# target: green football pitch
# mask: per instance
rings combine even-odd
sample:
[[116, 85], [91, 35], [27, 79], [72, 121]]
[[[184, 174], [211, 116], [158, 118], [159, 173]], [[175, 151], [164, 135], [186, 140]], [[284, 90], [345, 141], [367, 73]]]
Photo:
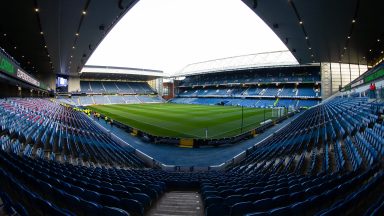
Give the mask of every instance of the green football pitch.
[[[233, 136], [257, 127], [263, 120], [271, 119], [272, 113], [272, 109], [243, 108], [231, 106], [217, 106], [197, 105], [175, 104], [122, 104], [120, 105], [97, 105], [89, 106], [90, 109], [105, 115], [124, 124], [148, 133], [153, 135], [162, 136], [184, 138], [216, 138], [221, 138]], [[242, 121], [242, 114], [243, 116], [243, 124]], [[244, 127], [241, 129], [241, 124]]]

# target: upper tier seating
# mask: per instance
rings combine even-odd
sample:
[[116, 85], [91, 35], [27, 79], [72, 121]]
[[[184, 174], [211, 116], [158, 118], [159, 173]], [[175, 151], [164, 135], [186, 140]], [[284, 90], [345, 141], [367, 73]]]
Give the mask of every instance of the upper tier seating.
[[313, 88], [303, 87], [294, 88], [294, 87], [286, 85], [286, 86], [277, 87], [275, 86], [253, 87], [229, 87], [225, 88], [221, 87], [212, 87], [198, 88], [199, 87], [192, 88], [182, 88], [180, 93], [177, 95], [180, 97], [202, 97], [204, 96], [221, 97], [225, 96], [228, 97], [232, 96], [237, 97], [248, 96], [267, 97], [276, 97], [276, 96], [280, 97], [303, 98], [308, 98], [321, 97], [320, 93], [315, 91]]
[[[320, 80], [320, 73], [317, 67], [302, 69], [295, 68], [280, 70], [258, 70], [254, 71], [250, 70], [244, 71], [212, 73], [187, 76], [178, 86], [179, 92], [171, 102], [178, 103], [201, 104], [220, 104], [251, 107], [293, 107], [297, 108], [302, 107], [309, 107], [317, 105], [320, 101], [321, 97], [321, 87], [317, 84]], [[197, 99], [177, 99], [180, 98], [187, 98], [189, 97]], [[302, 99], [306, 99], [306, 101], [301, 102]]]
[[[384, 156], [384, 144], [380, 134], [384, 134], [384, 126], [377, 123], [378, 119], [377, 110], [373, 109], [366, 99], [338, 99], [316, 107], [307, 111], [282, 130], [276, 133], [270, 138], [248, 151], [245, 159], [239, 164], [234, 166], [222, 176], [208, 179], [201, 184], [201, 192], [206, 208], [206, 215], [241, 215], [254, 212], [260, 212], [254, 215], [285, 215], [289, 214], [300, 215], [305, 212], [309, 215], [316, 214], [337, 215], [346, 213], [359, 215], [376, 210], [371, 208], [367, 210], [370, 205], [379, 206], [383, 201], [380, 197], [384, 190], [377, 187], [383, 184], [384, 177], [383, 166], [379, 165]], [[366, 208], [355, 209], [357, 204], [365, 204]], [[370, 200], [365, 202], [365, 196], [371, 193]]]
[[264, 89], [255, 87], [251, 87], [249, 88], [248, 88], [240, 93], [240, 95], [247, 96], [256, 96], [260, 94], [260, 92]]
[[95, 96], [92, 96], [95, 104], [110, 104], [110, 99], [109, 101], [108, 96], [97, 95], [93, 95]]
[[297, 96], [304, 97], [316, 97], [317, 95], [316, 96], [316, 91], [314, 89], [310, 88], [298, 88], [298, 92]]
[[134, 94], [135, 92], [129, 84], [130, 83], [122, 82], [117, 82], [115, 83], [119, 92], [125, 92], [129, 94]]
[[276, 96], [278, 93], [278, 88], [274, 87], [267, 87], [269, 88], [265, 88], [260, 94], [264, 96]]
[[227, 73], [223, 72], [214, 74], [207, 74], [187, 76], [181, 83], [182, 86], [194, 86], [198, 85], [202, 86], [211, 85], [227, 84], [252, 83], [268, 83], [275, 82], [284, 83], [289, 82], [293, 83], [300, 82], [314, 83], [320, 80], [320, 72], [318, 71], [307, 72], [287, 71], [283, 72], [279, 71], [260, 71], [254, 72], [244, 71], [240, 71], [234, 72], [232, 71]]
[[[310, 107], [318, 104], [319, 102], [318, 98], [321, 96], [319, 90], [314, 90], [314, 88], [305, 87], [290, 85], [285, 85], [276, 86], [274, 85], [260, 86], [256, 87], [256, 86], [249, 87], [245, 86], [229, 87], [221, 87], [223, 86], [215, 87], [211, 86], [207, 87], [185, 87], [181, 88], [177, 98], [172, 99], [172, 102], [176, 103], [199, 104], [217, 104], [222, 102], [226, 105], [233, 105], [251, 107], [269, 107], [273, 106], [288, 107]], [[195, 98], [197, 99], [185, 100], [178, 98], [189, 98], [187, 97]], [[281, 102], [275, 100], [277, 96]], [[305, 101], [301, 101], [300, 99], [305, 99]], [[313, 100], [306, 100], [311, 99]]]
[[[179, 83], [178, 88], [179, 92], [171, 102], [178, 103], [203, 104], [219, 104], [253, 107], [303, 107], [308, 107], [317, 105], [320, 101], [321, 97], [321, 85], [318, 84], [321, 79], [319, 67], [304, 67], [302, 68], [267, 69], [253, 70], [245, 70], [224, 72], [210, 73], [186, 76], [186, 78]], [[197, 99], [177, 99], [180, 98], [188, 98], [188, 97]], [[301, 99], [308, 100], [300, 104]]]
[[[298, 100], [284, 99], [280, 99], [278, 102], [278, 106], [281, 107], [290, 107], [288, 106], [298, 107], [298, 104], [296, 104], [300, 102]], [[315, 103], [313, 104], [314, 106], [316, 102], [317, 105], [317, 101], [312, 101]]]
[[285, 96], [288, 97], [296, 96], [297, 89], [295, 88], [288, 87], [284, 87], [279, 93], [278, 96], [283, 97]]
[[318, 101], [312, 100], [299, 100], [298, 105], [300, 107], [310, 107], [314, 106], [318, 104]]

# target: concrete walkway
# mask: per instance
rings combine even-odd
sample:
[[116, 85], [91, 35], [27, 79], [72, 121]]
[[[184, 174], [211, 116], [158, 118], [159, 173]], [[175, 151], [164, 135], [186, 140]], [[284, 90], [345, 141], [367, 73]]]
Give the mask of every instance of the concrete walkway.
[[149, 211], [146, 215], [149, 216], [203, 216], [204, 214], [202, 202], [201, 198], [199, 193], [195, 192], [183, 191], [170, 191], [172, 192], [165, 193]]

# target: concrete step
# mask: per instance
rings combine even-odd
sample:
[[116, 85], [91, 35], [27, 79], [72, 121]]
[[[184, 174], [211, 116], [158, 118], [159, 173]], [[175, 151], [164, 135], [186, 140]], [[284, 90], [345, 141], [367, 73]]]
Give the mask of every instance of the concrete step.
[[149, 216], [203, 216], [204, 212], [201, 198], [199, 193], [195, 191], [172, 191], [164, 194], [153, 206], [146, 215]]

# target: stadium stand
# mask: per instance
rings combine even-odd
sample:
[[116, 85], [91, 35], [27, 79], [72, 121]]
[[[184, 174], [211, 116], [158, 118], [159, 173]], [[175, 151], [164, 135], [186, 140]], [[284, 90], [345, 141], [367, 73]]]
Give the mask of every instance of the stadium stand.
[[[383, 106], [374, 106], [365, 98], [337, 98], [308, 110], [284, 128], [247, 152], [247, 156], [239, 163], [223, 171], [187, 173], [148, 169], [123, 169], [117, 167], [143, 167], [142, 163], [128, 147], [122, 147], [115, 143], [96, 127], [89, 118], [83, 114], [45, 99], [9, 99], [1, 101], [1, 145], [0, 158], [1, 198], [8, 211], [25, 212], [29, 214], [80, 215], [92, 214], [97, 211], [125, 215], [143, 215], [165, 190], [173, 188], [200, 188], [206, 215], [300, 215], [305, 214], [328, 215], [346, 213], [369, 214], [378, 210], [374, 207], [382, 205], [384, 174], [381, 162], [384, 155], [384, 146], [382, 142], [384, 127], [379, 118], [383, 111]], [[81, 159], [79, 164], [75, 162], [77, 158]]]
[[160, 97], [155, 95], [89, 95], [87, 96], [72, 96], [72, 98], [65, 97], [61, 97], [57, 98], [57, 100], [63, 103], [64, 103], [77, 106], [84, 106], [98, 104], [119, 104], [142, 103], [161, 103], [165, 101]]
[[[241, 71], [220, 72], [187, 76], [180, 84], [178, 97], [171, 100], [174, 103], [189, 103], [188, 100], [179, 100], [179, 98], [198, 98], [195, 100], [191, 100], [193, 104], [217, 104], [227, 100], [226, 105], [234, 105], [252, 107], [309, 107], [318, 104], [321, 99], [320, 79], [319, 72], [317, 67], [300, 68], [291, 67], [287, 72], [283, 73], [278, 69], [261, 69], [253, 71]], [[278, 98], [286, 98], [283, 103], [278, 103]], [[304, 99], [308, 102], [299, 103], [299, 101]], [[210, 98], [208, 101], [201, 98]], [[222, 98], [222, 101], [220, 101], [216, 98]]]
[[115, 93], [128, 94], [152, 94], [156, 92], [145, 82], [128, 82], [106, 81], [81, 81], [80, 84], [81, 92], [88, 93], [104, 93], [111, 94]]
[[98, 104], [118, 104], [141, 103], [160, 103], [165, 101], [151, 88], [147, 82], [109, 81], [80, 81], [80, 92], [73, 92], [71, 97], [65, 96], [56, 96], [57, 100], [64, 103], [76, 106], [84, 106]]
[[111, 104], [123, 104], [127, 102], [125, 101], [123, 96], [106, 96], [108, 97]]
[[117, 88], [119, 92], [125, 92], [129, 94], [133, 94], [134, 93], [134, 89], [133, 91], [132, 87], [129, 86], [128, 83], [122, 82], [117, 82], [115, 83]]
[[[187, 68], [184, 81], [175, 78], [171, 91], [175, 85], [178, 96], [170, 102], [178, 103], [258, 107], [285, 106], [307, 107], [289, 121], [274, 128], [264, 137], [250, 147], [226, 162], [201, 169], [191, 166], [188, 170], [180, 169], [181, 165], [164, 164], [133, 148], [111, 132], [113, 123], [92, 117], [91, 112], [78, 107], [92, 104], [149, 103], [163, 101], [148, 84], [158, 87], [162, 82], [154, 83], [154, 79], [163, 78], [160, 71], [111, 67], [91, 67], [90, 71], [84, 72], [85, 64], [96, 48], [119, 21], [139, 0], [122, 1], [89, 1], [74, 3], [59, 1], [3, 1], [0, 49], [0, 215], [89, 215], [138, 216], [147, 215], [169, 191], [191, 191], [195, 199], [172, 198], [163, 208], [176, 215], [180, 202], [185, 207], [200, 202], [206, 216], [305, 215], [327, 216], [332, 215], [384, 215], [384, 87], [384, 59], [382, 47], [382, 19], [376, 19], [384, 7], [384, 1], [262, 1], [242, 1], [264, 21], [286, 46], [287, 51], [224, 58], [219, 61], [200, 62]], [[60, 77], [71, 83], [63, 89], [56, 86], [57, 99], [53, 99], [56, 79]], [[286, 54], [293, 55], [299, 65], [284, 61]], [[167, 157], [174, 157], [166, 146]], [[143, 73], [154, 72], [142, 79]], [[215, 157], [208, 157], [209, 162], [215, 162]], [[184, 209], [179, 215], [185, 215], [189, 211]], [[103, 69], [103, 74], [94, 74]]]
[[171, 103], [188, 104], [198, 104], [215, 105], [238, 106], [250, 107], [257, 108], [272, 107], [276, 106], [283, 107], [287, 107], [291, 106], [298, 107], [309, 107], [317, 105], [320, 102], [316, 100], [301, 100], [279, 99], [281, 100], [275, 99], [244, 99], [222, 98], [175, 98], [170, 101]]
[[[80, 105], [81, 103], [81, 105], [90, 104], [95, 104], [95, 101], [92, 96], [85, 96], [81, 97], [78, 97], [78, 101], [80, 102], [76, 103], [76, 105]], [[61, 100], [61, 102], [66, 102], [62, 100]]]
[[231, 84], [246, 83], [270, 83], [274, 82], [283, 83], [294, 83], [298, 82], [303, 83], [314, 83], [321, 80], [320, 73], [316, 72], [316, 68], [307, 67], [303, 70], [295, 71], [295, 69], [287, 68], [283, 71], [276, 70], [270, 69], [255, 72], [251, 70], [241, 71], [236, 71], [236, 73], [231, 72], [227, 73], [207, 74], [203, 74], [196, 76], [190, 76], [186, 77], [181, 86], [187, 87], [209, 85]]
[[57, 103], [42, 99], [18, 99], [14, 98], [1, 100], [0, 103], [2, 142], [2, 150], [9, 150], [16, 154], [23, 154], [30, 157], [49, 158], [52, 160], [67, 161], [76, 161], [77, 165], [86, 163], [125, 166], [142, 166], [142, 162], [134, 156], [134, 150], [126, 146], [123, 147], [112, 141], [108, 135], [102, 131], [87, 117], [69, 107], [62, 106]]

